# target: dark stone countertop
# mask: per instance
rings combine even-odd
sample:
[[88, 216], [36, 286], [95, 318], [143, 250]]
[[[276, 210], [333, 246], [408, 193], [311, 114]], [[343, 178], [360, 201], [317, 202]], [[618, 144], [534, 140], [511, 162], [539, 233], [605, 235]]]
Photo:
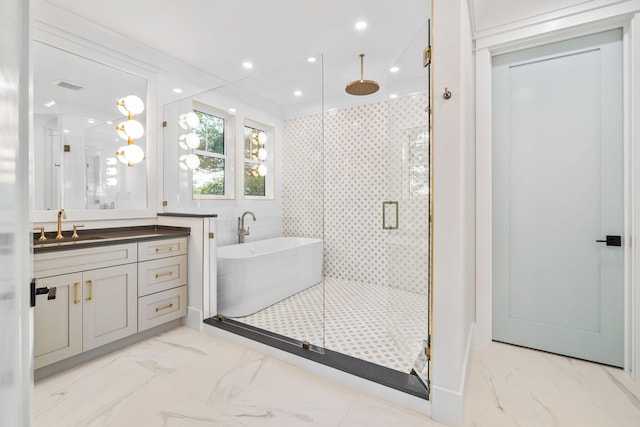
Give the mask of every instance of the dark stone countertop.
[[190, 227], [179, 227], [155, 225], [126, 227], [94, 229], [78, 229], [79, 238], [75, 239], [70, 238], [72, 231], [68, 230], [63, 231], [64, 238], [59, 240], [55, 240], [56, 232], [45, 232], [47, 240], [43, 241], [38, 240], [40, 233], [39, 231], [33, 233], [33, 253], [35, 254], [55, 251], [94, 247], [127, 243], [149, 240], [159, 240], [169, 238], [184, 237], [190, 235]]

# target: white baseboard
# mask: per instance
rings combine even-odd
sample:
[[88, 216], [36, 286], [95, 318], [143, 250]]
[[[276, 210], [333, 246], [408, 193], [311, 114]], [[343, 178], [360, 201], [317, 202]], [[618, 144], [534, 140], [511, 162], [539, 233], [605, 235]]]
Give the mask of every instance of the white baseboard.
[[461, 377], [458, 391], [436, 386], [432, 381], [432, 418], [437, 421], [453, 427], [463, 426], [464, 402], [465, 392], [468, 380], [468, 372], [470, 368], [471, 355], [473, 348], [475, 323], [471, 323], [470, 327], [465, 350], [465, 356], [461, 368]]
[[198, 331], [203, 333], [203, 327], [204, 323], [202, 322], [203, 316], [202, 311], [196, 308], [189, 306], [187, 309], [187, 314], [183, 321], [183, 325], [190, 328]]

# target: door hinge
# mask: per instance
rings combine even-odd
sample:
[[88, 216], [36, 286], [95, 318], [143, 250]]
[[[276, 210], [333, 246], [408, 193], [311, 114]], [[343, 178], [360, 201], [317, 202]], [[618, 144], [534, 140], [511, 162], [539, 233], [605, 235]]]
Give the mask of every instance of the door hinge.
[[209, 231], [208, 236], [211, 240], [212, 239], [214, 238], [214, 233], [210, 232]]
[[168, 206], [168, 202], [166, 201], [162, 201], [162, 206], [164, 207]]
[[167, 121], [163, 121], [162, 124], [163, 129], [165, 127], [167, 127]]
[[429, 46], [430, 47], [425, 48], [423, 52], [423, 67], [426, 67], [430, 65], [431, 61], [431, 56], [432, 52], [431, 51], [431, 47]]
[[424, 350], [426, 359], [428, 360], [426, 361], [430, 361], [431, 357], [431, 338], [429, 334]]

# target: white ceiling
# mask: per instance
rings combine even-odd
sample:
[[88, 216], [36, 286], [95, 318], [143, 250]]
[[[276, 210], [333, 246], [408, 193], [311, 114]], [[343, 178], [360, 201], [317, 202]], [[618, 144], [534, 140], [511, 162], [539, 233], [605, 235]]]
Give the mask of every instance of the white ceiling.
[[[283, 104], [292, 101], [293, 89], [305, 89], [297, 86], [296, 76], [302, 76], [300, 68], [308, 56], [324, 55], [324, 99], [332, 99], [336, 104], [353, 103], [353, 97], [344, 93], [344, 87], [349, 82], [360, 78], [359, 53], [365, 53], [364, 78], [378, 81], [381, 85], [380, 97], [387, 97], [389, 79], [398, 78], [408, 68], [391, 77], [388, 69], [402, 57], [416, 57], [414, 72], [421, 67], [421, 53], [427, 42], [419, 39], [426, 38], [426, 23], [431, 12], [430, 0], [180, 0], [113, 0], [97, 2], [82, 0], [39, 0], [49, 3], [176, 59], [228, 82], [235, 82], [252, 76], [266, 75], [274, 69], [292, 63], [297, 65], [282, 68], [279, 74], [278, 89], [289, 98], [277, 100]], [[369, 25], [364, 31], [356, 31], [354, 23], [364, 19]], [[255, 65], [251, 71], [242, 67], [243, 61], [250, 61]], [[275, 96], [276, 88], [271, 86], [270, 98]], [[309, 76], [319, 76], [318, 71], [312, 71]], [[405, 52], [410, 46], [415, 52]], [[306, 102], [300, 98], [295, 102]], [[73, 27], [65, 30], [73, 32]]]

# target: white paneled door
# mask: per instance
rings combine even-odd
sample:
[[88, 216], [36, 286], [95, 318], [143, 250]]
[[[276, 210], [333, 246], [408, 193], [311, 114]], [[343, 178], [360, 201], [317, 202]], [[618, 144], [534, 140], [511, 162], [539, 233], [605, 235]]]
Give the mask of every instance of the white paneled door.
[[493, 339], [542, 350], [617, 366], [623, 366], [623, 247], [623, 139], [622, 52], [621, 29], [494, 57], [493, 74]]

